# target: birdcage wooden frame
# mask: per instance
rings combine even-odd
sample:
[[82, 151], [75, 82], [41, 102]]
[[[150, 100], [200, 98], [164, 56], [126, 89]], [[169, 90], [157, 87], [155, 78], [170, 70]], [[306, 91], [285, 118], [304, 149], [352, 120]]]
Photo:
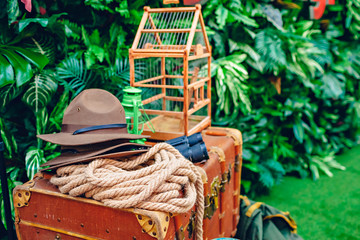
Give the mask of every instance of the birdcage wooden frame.
[[[147, 88], [159, 88], [162, 92], [147, 98], [142, 101], [144, 106], [155, 101], [162, 101], [162, 110], [146, 109], [142, 110], [149, 115], [157, 115], [157, 117], [150, 119], [155, 128], [155, 134], [145, 127], [143, 134], [150, 135], [152, 139], [165, 140], [184, 135], [189, 135], [198, 132], [211, 125], [211, 47], [205, 29], [204, 21], [201, 12], [201, 5], [198, 4], [193, 7], [167, 8], [152, 9], [149, 7], [144, 7], [144, 13], [135, 37], [132, 47], [129, 51], [130, 71], [130, 85], [134, 87]], [[135, 76], [135, 61], [139, 59], [145, 59], [148, 58], [156, 58], [161, 59], [161, 73], [157, 76], [146, 78], [138, 81]], [[184, 28], [185, 24], [177, 26], [178, 21], [172, 24], [161, 24], [161, 16], [160, 20], [152, 18], [155, 14], [161, 15], [167, 22], [176, 21], [171, 19], [166, 19], [167, 15], [182, 16], [191, 15], [189, 27]], [[167, 73], [165, 70], [166, 58], [179, 59], [182, 63], [182, 76]], [[197, 77], [199, 68], [189, 69], [189, 62], [206, 60], [202, 77]], [[183, 103], [182, 112], [166, 109], [166, 101], [178, 101]], [[167, 93], [168, 89], [178, 89], [183, 92], [183, 96], [169, 96]], [[169, 84], [167, 79], [182, 79], [182, 85]], [[204, 44], [194, 44], [194, 35], [201, 37]], [[201, 109], [207, 111], [206, 116], [198, 116], [193, 114]], [[167, 46], [165, 36], [172, 36], [169, 44]], [[146, 34], [151, 36], [145, 40]], [[171, 42], [174, 37], [176, 41]], [[186, 39], [182, 39], [184, 34]]]

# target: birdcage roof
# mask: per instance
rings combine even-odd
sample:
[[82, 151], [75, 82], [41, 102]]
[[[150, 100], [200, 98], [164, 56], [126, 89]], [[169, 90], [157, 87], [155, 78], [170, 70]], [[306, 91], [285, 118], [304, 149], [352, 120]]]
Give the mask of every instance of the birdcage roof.
[[186, 50], [190, 51], [196, 45], [204, 48], [204, 53], [210, 53], [210, 47], [206, 33], [200, 5], [193, 7], [171, 8], [165, 8], [151, 9], [150, 7], [146, 7], [135, 38], [132, 46], [131, 51], [139, 53], [158, 53], [162, 52], [173, 53], [181, 53]]

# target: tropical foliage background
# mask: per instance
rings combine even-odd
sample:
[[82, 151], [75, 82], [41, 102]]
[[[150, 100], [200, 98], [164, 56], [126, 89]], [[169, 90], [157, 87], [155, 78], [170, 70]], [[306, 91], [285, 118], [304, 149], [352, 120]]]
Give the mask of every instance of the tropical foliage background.
[[[356, 0], [336, 0], [336, 5], [328, 6], [322, 20], [309, 20], [309, 6], [314, 2], [306, 1], [285, 2], [278, 0], [208, 0], [203, 6], [203, 13], [213, 51], [212, 77], [213, 81], [213, 124], [238, 128], [243, 132], [243, 173], [242, 188], [249, 196], [266, 192], [286, 174], [293, 174], [303, 178], [308, 176], [316, 179], [324, 174], [331, 177], [335, 169], [345, 170], [343, 166], [334, 160], [334, 156], [359, 142], [360, 128], [360, 3]], [[5, 144], [5, 155], [10, 192], [15, 186], [28, 180], [37, 172], [39, 165], [60, 154], [59, 147], [36, 138], [37, 134], [60, 132], [62, 115], [69, 102], [82, 90], [88, 88], [103, 88], [121, 98], [123, 87], [129, 84], [128, 50], [131, 45], [141, 17], [143, 6], [162, 7], [162, 1], [124, 0], [6, 0], [0, 2], [0, 117], [1, 137]], [[3, 205], [0, 213], [4, 220]]]

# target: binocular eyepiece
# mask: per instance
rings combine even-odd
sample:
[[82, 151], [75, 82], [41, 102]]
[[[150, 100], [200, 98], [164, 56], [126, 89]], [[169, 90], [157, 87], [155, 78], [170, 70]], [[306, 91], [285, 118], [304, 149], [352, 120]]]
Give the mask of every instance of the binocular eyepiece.
[[196, 133], [190, 136], [184, 136], [176, 138], [166, 141], [166, 142], [174, 147], [186, 158], [193, 162], [201, 162], [201, 161], [209, 159], [209, 158], [205, 143], [203, 141], [201, 133]]

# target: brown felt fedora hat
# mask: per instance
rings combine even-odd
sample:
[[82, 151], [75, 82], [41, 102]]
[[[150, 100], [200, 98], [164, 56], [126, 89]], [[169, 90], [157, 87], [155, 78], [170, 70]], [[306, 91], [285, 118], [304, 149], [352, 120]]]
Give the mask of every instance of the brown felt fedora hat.
[[78, 96], [77, 95], [69, 105], [66, 110], [63, 117], [62, 128], [60, 133], [38, 135], [36, 136], [46, 141], [64, 146], [74, 146], [99, 143], [109, 141], [120, 139], [125, 139], [129, 140], [145, 138], [149, 136], [130, 134], [127, 131], [127, 127], [124, 109], [119, 100], [112, 94], [107, 91], [100, 89], [90, 89], [82, 91]]
[[146, 145], [128, 142], [122, 142], [118, 140], [109, 142], [80, 146], [62, 147], [62, 151], [61, 155], [41, 165], [41, 167], [49, 167], [42, 170], [54, 169], [63, 166], [79, 163], [84, 163], [99, 158], [110, 158], [115, 159], [128, 157], [147, 152], [150, 147], [149, 145]]

